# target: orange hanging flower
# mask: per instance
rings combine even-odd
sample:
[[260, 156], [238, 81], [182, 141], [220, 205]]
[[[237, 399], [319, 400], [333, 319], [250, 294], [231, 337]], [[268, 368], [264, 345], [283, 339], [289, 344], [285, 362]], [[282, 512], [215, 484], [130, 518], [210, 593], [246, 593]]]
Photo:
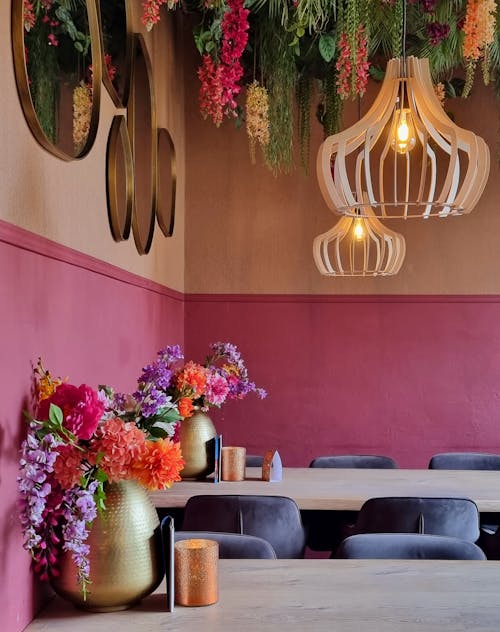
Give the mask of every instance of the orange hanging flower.
[[495, 20], [496, 4], [495, 0], [468, 0], [467, 5], [465, 21], [463, 29], [465, 34], [463, 49], [463, 54], [466, 59], [470, 59], [476, 61], [484, 54], [486, 48], [493, 42], [495, 33]]
[[170, 488], [174, 482], [182, 480], [179, 474], [185, 463], [180, 450], [180, 444], [172, 442], [170, 439], [160, 439], [157, 441], [146, 441], [144, 445], [141, 453], [133, 465], [134, 478], [142, 485], [148, 489], [154, 490]]

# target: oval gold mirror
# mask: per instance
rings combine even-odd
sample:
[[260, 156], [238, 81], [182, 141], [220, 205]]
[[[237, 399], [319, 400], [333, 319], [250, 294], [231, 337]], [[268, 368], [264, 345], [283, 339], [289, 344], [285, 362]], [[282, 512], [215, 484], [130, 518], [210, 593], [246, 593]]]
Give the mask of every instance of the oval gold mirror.
[[156, 215], [158, 223], [165, 236], [169, 237], [173, 235], [175, 216], [176, 190], [176, 165], [175, 150], [172, 138], [167, 129], [162, 128], [158, 130], [157, 139], [157, 183], [156, 206]]
[[131, 69], [133, 49], [133, 40], [131, 20], [132, 12], [130, 5], [130, 0], [98, 0], [98, 7], [101, 38], [102, 64], [102, 73], [103, 83], [106, 87], [116, 107], [126, 107], [129, 95]]
[[33, 135], [44, 148], [61, 159], [71, 160], [85, 156], [90, 150], [94, 142], [98, 127], [100, 103], [101, 61], [97, 12], [94, 0], [59, 0], [28, 2], [12, 0], [12, 35], [14, 63], [17, 86], [24, 114]]
[[130, 233], [134, 186], [133, 181], [134, 177], [133, 162], [126, 120], [123, 115], [116, 115], [113, 120], [108, 139], [107, 152], [107, 190], [108, 214], [112, 235], [116, 242], [128, 239]]
[[135, 180], [134, 203], [132, 218], [132, 227], [135, 244], [139, 254], [147, 254], [150, 249], [153, 237], [156, 207], [155, 188], [157, 149], [155, 111], [152, 69], [149, 55], [142, 35], [136, 34], [134, 38], [134, 48], [130, 94], [128, 105], [128, 127], [134, 163]]

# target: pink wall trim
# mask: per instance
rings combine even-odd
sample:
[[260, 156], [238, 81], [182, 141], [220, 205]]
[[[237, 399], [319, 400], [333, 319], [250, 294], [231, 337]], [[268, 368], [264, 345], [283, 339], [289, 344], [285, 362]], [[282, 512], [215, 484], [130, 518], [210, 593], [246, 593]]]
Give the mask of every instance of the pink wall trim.
[[498, 425], [500, 414], [500, 297], [467, 296], [451, 297], [352, 297], [315, 297], [223, 296], [186, 296], [185, 325], [188, 357], [202, 358], [209, 343], [215, 340], [232, 341], [240, 348], [246, 361], [251, 378], [270, 392], [267, 400], [261, 401], [251, 396], [241, 402], [232, 402], [212, 414], [227, 443], [245, 445], [250, 452], [260, 453], [269, 448], [279, 448], [286, 466], [307, 466], [312, 458], [321, 454], [360, 453], [390, 454], [404, 467], [426, 468], [431, 454], [448, 450], [481, 450], [500, 452]]
[[157, 293], [178, 301], [184, 301], [183, 293], [177, 291], [108, 263], [70, 248], [9, 223], [0, 219], [0, 242], [13, 245], [24, 250], [40, 254], [46, 257], [72, 265], [107, 277]]
[[156, 351], [171, 341], [184, 345], [184, 303], [182, 295], [161, 286], [2, 222], [0, 226], [0, 347], [3, 353], [0, 368], [0, 383], [2, 390], [0, 418], [0, 576], [7, 579], [0, 593], [0, 631], [19, 632], [32, 620], [44, 594], [30, 572], [30, 557], [23, 549], [18, 515], [16, 478], [18, 470], [19, 447], [25, 435], [25, 423], [22, 418], [22, 410], [28, 408], [32, 367], [39, 355], [55, 375], [67, 376], [74, 384], [87, 383], [95, 387], [100, 383], [106, 383], [126, 392], [133, 390], [143, 365], [156, 357]]
[[184, 299], [186, 303], [222, 302], [237, 303], [241, 302], [246, 303], [399, 303], [500, 303], [500, 295], [420, 295], [346, 295], [334, 295], [280, 294], [203, 294], [185, 293]]

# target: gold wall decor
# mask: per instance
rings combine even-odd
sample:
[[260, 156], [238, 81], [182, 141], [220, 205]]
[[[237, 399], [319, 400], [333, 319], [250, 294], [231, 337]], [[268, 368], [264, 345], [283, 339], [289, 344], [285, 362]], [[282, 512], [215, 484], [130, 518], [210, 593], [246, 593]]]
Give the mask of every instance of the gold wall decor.
[[128, 239], [130, 233], [134, 190], [134, 174], [132, 154], [125, 115], [116, 115], [113, 120], [108, 139], [106, 164], [107, 168], [106, 178], [107, 188], [108, 215], [112, 234], [116, 242]]
[[132, 63], [133, 48], [132, 11], [129, 0], [97, 0], [101, 40], [102, 62], [102, 80], [115, 106], [121, 108], [126, 107], [129, 96], [131, 67]]
[[150, 250], [154, 231], [156, 199], [157, 139], [155, 106], [151, 63], [144, 39], [140, 34], [135, 34], [130, 95], [127, 112], [128, 127], [134, 163], [135, 182], [132, 218], [132, 230], [137, 250], [141, 254], [147, 254]]
[[156, 205], [156, 217], [161, 230], [165, 236], [169, 237], [173, 235], [175, 216], [176, 194], [176, 163], [175, 148], [170, 134], [166, 128], [160, 128], [157, 133], [157, 182]]
[[22, 108], [30, 130], [40, 145], [57, 157], [67, 161], [84, 157], [93, 146], [99, 122], [101, 77], [102, 73], [99, 28], [97, 12], [94, 0], [82, 0], [72, 3], [55, 0], [51, 3], [33, 3], [25, 7], [23, 0], [12, 0], [12, 46], [16, 83]]

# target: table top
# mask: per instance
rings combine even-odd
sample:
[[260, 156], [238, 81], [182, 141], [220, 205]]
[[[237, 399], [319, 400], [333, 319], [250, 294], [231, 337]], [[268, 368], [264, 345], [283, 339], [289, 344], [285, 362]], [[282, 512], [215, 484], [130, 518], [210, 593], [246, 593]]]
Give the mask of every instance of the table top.
[[498, 632], [500, 617], [500, 562], [485, 561], [387, 560], [220, 560], [219, 565], [219, 602], [211, 606], [191, 608], [176, 606], [173, 613], [166, 612], [165, 584], [131, 610], [105, 614], [80, 612], [57, 596], [24, 632], [108, 632], [112, 631], [171, 632], [241, 632], [270, 631], [358, 632], [363, 629], [372, 632]]
[[358, 510], [368, 498], [384, 496], [415, 496], [468, 497], [475, 501], [481, 512], [500, 512], [500, 471], [456, 470], [364, 469], [313, 468], [283, 468], [283, 481], [269, 482], [261, 481], [261, 468], [247, 468], [247, 479], [241, 482], [221, 482], [216, 484], [211, 481], [184, 481], [174, 484], [170, 490], [151, 492], [151, 498], [156, 507], [183, 507], [191, 496], [201, 494], [246, 494], [287, 496], [293, 498], [300, 509], [333, 510]]

